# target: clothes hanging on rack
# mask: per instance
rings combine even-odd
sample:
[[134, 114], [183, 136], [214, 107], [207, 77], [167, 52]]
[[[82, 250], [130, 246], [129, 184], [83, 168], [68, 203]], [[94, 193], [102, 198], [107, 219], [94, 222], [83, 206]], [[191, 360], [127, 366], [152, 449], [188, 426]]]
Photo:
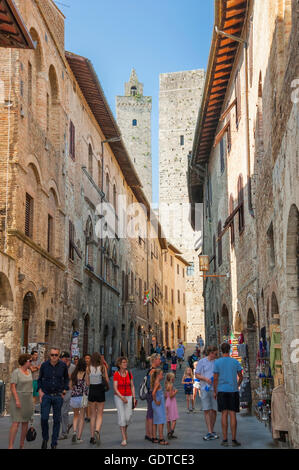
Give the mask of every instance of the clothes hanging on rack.
[[272, 334], [270, 350], [270, 364], [273, 376], [275, 373], [275, 361], [277, 360], [281, 360], [281, 349], [277, 348], [276, 349], [274, 345], [281, 344], [281, 333], [273, 330]]
[[288, 423], [286, 405], [285, 392], [284, 385], [280, 385], [273, 389], [271, 403], [271, 408], [272, 430], [272, 434], [274, 439], [278, 439], [280, 436], [280, 431], [288, 432]]

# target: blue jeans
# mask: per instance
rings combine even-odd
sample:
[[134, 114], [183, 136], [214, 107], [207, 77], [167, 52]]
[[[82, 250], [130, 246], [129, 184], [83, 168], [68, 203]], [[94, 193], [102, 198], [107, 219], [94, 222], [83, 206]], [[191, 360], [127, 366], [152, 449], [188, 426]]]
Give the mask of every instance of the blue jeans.
[[49, 441], [49, 427], [48, 423], [51, 406], [53, 407], [53, 424], [52, 441], [51, 445], [56, 447], [59, 434], [61, 415], [61, 410], [63, 402], [63, 398], [60, 396], [53, 396], [45, 394], [42, 399], [41, 408], [41, 420], [42, 434], [43, 440]]

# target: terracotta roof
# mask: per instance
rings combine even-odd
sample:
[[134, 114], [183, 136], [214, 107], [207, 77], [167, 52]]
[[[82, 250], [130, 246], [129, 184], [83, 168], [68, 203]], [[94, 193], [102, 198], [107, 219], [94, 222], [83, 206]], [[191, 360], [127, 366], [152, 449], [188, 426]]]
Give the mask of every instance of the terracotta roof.
[[[195, 132], [192, 154], [189, 162], [188, 177], [188, 181], [189, 197], [191, 202], [202, 202], [202, 187], [205, 173], [204, 168], [208, 160], [214, 142], [215, 136], [222, 110], [235, 59], [239, 46], [239, 42], [235, 40], [216, 33], [214, 28], [207, 72], [204, 92]], [[215, 0], [215, 25], [221, 31], [238, 37], [242, 37], [242, 32], [245, 21], [249, 0]], [[200, 165], [197, 169], [191, 168], [195, 165]]]
[[13, 0], [0, 0], [0, 47], [17, 48], [30, 49], [34, 49], [35, 47], [31, 37], [14, 2]]

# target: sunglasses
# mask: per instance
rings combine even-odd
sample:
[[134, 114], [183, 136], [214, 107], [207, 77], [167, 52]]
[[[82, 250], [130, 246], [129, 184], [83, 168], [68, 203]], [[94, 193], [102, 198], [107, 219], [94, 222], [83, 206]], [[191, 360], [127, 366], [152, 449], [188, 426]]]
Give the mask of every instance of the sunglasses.
[[33, 360], [28, 360], [26, 361], [31, 363], [32, 361]]
[[58, 357], [58, 354], [51, 354], [51, 356]]

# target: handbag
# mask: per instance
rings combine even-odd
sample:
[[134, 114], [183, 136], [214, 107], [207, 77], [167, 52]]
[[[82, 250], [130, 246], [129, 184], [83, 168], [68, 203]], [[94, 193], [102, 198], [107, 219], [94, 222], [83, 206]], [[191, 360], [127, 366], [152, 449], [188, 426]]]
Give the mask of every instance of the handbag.
[[107, 381], [103, 372], [102, 373], [102, 382], [104, 386], [104, 390], [105, 392], [109, 391], [110, 387], [110, 385], [108, 381]]
[[132, 397], [132, 410], [134, 410], [137, 406], [138, 403], [137, 398], [136, 400], [135, 398], [136, 402], [134, 402], [134, 397]]
[[36, 438], [37, 434], [35, 428], [31, 425], [28, 430], [26, 434], [26, 440], [29, 442], [34, 441]]
[[88, 407], [88, 396], [85, 394], [83, 394], [81, 401], [81, 408], [85, 408]]

